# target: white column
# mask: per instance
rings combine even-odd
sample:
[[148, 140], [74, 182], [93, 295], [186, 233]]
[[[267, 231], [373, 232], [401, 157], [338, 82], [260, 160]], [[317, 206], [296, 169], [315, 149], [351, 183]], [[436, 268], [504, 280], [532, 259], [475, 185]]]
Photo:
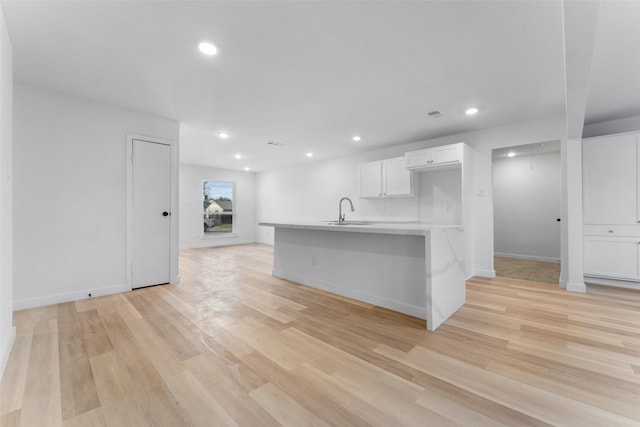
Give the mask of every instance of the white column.
[[560, 286], [572, 292], [586, 292], [583, 273], [584, 262], [583, 255], [583, 226], [582, 185], [582, 139], [568, 139], [562, 141], [562, 184], [563, 214], [561, 232], [561, 265]]

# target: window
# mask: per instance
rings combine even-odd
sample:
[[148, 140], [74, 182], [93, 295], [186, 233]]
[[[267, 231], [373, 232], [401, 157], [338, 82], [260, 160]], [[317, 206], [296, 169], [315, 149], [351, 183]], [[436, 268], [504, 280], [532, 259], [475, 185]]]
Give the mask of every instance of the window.
[[203, 181], [203, 220], [204, 236], [224, 235], [226, 233], [233, 233], [234, 229], [233, 225], [234, 221], [234, 182], [206, 181]]

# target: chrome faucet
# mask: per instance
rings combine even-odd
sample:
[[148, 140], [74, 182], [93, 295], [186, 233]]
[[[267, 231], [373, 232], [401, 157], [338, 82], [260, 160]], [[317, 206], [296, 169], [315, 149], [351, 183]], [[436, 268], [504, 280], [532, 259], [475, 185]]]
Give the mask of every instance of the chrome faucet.
[[339, 204], [339, 218], [338, 222], [339, 224], [343, 224], [345, 219], [345, 215], [342, 212], [342, 203], [345, 199], [349, 202], [351, 209], [352, 213], [355, 210], [352, 202], [348, 197], [344, 197], [340, 199]]

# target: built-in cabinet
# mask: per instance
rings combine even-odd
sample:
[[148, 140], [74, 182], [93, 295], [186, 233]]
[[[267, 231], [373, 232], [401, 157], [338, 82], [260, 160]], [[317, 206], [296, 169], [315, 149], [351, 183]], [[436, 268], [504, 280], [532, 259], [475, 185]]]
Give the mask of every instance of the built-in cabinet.
[[[419, 220], [424, 224], [445, 225], [460, 225], [464, 226], [465, 275], [470, 278], [473, 274], [473, 194], [474, 190], [473, 171], [473, 149], [463, 142], [407, 152], [405, 156], [365, 163], [359, 166], [360, 197], [371, 199], [412, 196], [419, 193], [418, 210], [421, 211]], [[455, 214], [455, 222], [437, 222], [440, 218], [436, 216], [429, 217], [423, 213], [432, 207], [441, 208], [435, 205], [435, 196], [451, 199], [451, 207], [446, 205], [447, 213], [451, 209]], [[443, 180], [451, 180], [445, 186], [440, 185]], [[434, 206], [428, 206], [430, 202]]]
[[583, 140], [583, 206], [584, 228], [584, 272], [586, 276], [633, 281], [640, 281], [640, 133], [626, 133]]
[[462, 164], [463, 150], [462, 144], [460, 143], [409, 152], [405, 154], [407, 169], [424, 171], [427, 170], [439, 170], [457, 167]]
[[360, 198], [407, 197], [413, 195], [413, 179], [412, 172], [406, 169], [405, 157], [398, 157], [396, 158], [388, 159], [361, 164], [359, 168], [360, 184]]

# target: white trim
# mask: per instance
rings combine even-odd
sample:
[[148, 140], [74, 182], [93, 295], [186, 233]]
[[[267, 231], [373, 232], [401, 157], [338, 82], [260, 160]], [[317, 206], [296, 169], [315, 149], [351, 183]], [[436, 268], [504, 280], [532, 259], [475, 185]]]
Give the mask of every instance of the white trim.
[[547, 262], [560, 263], [560, 258], [544, 257], [527, 255], [513, 254], [507, 253], [495, 252], [493, 256], [507, 258], [527, 260]]
[[80, 300], [89, 298], [88, 294], [92, 294], [91, 298], [101, 296], [124, 292], [131, 290], [130, 284], [119, 284], [110, 286], [71, 292], [18, 300], [14, 300], [13, 305], [14, 311], [19, 310], [50, 305], [67, 302]]
[[640, 290], [640, 282], [637, 281], [621, 280], [588, 276], [585, 275], [584, 279], [587, 284], [594, 284], [601, 285], [612, 286], [629, 289], [633, 289]]
[[575, 283], [567, 282], [566, 285], [566, 290], [570, 292], [585, 293], [586, 293], [586, 286], [584, 282], [580, 283]]
[[16, 335], [16, 328], [12, 327], [10, 331], [10, 335], [2, 345], [0, 356], [0, 379], [2, 379], [9, 357], [15, 341]]
[[339, 296], [343, 296], [374, 305], [392, 310], [426, 320], [426, 308], [423, 306], [417, 306], [375, 296], [362, 292], [346, 288], [333, 286], [323, 282], [311, 279], [307, 279], [286, 273], [282, 271], [273, 269], [273, 276], [333, 293]]
[[476, 276], [488, 278], [494, 278], [496, 277], [496, 273], [495, 270], [486, 270], [476, 269], [474, 273], [474, 276]]
[[222, 240], [222, 236], [217, 239], [214, 238], [210, 239], [202, 239], [202, 241], [196, 244], [194, 243], [186, 245], [181, 245], [179, 250], [198, 249], [211, 248], [223, 246], [228, 246], [243, 245], [247, 244], [260, 243], [253, 240], [233, 240], [228, 242], [224, 241], [214, 241], [219, 239]]
[[231, 237], [237, 238], [238, 234], [234, 232], [224, 233], [226, 232], [217, 232], [217, 234], [207, 234], [202, 236], [201, 240], [216, 239], [226, 238]]
[[171, 164], [171, 217], [170, 221], [171, 225], [170, 249], [171, 253], [170, 257], [170, 283], [179, 283], [178, 258], [179, 195], [178, 192], [178, 178], [179, 164], [177, 142], [172, 140], [163, 139], [136, 134], [127, 133], [126, 138], [126, 240], [126, 283], [130, 291], [132, 288], [132, 281], [133, 235], [133, 185], [132, 181], [133, 167], [132, 159], [133, 149], [133, 141], [138, 140], [170, 146]]

